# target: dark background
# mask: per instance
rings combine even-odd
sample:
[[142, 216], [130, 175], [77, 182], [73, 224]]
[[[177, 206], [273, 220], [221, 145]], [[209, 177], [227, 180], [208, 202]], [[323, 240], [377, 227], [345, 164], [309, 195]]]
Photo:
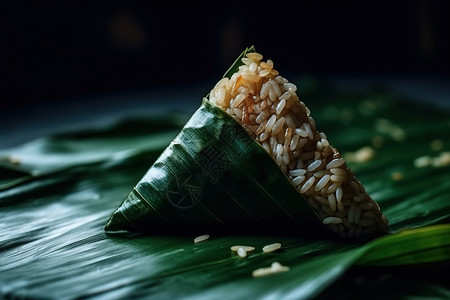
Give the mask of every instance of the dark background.
[[51, 2], [11, 2], [3, 7], [0, 53], [2, 76], [2, 108], [17, 108], [44, 104], [51, 108], [51, 104], [62, 99], [77, 99], [82, 102], [86, 96], [124, 92], [134, 90], [167, 87], [169, 92], [199, 82], [214, 83], [245, 47], [252, 45], [267, 58], [273, 59], [276, 68], [284, 73], [295, 72], [314, 74], [365, 74], [431, 76], [448, 78], [450, 71], [450, 1], [410, 1], [317, 1], [299, 2], [291, 7], [285, 2], [256, 2], [249, 4], [234, 2], [211, 2], [210, 6], [194, 6], [150, 1], [132, 2], [128, 1], [82, 2], [57, 1]]

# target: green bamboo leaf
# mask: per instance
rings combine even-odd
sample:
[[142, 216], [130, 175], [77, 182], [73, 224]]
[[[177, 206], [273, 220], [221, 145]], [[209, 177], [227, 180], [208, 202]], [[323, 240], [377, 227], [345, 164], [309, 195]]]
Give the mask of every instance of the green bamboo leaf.
[[365, 246], [367, 252], [358, 260], [358, 264], [383, 266], [388, 265], [401, 265], [429, 263], [439, 261], [450, 260], [450, 224], [443, 224], [401, 231], [395, 234], [390, 235], [378, 238]]
[[[135, 120], [125, 120], [118, 124], [112, 124], [105, 128], [92, 129], [71, 133], [61, 134], [50, 137], [39, 138], [16, 148], [0, 150], [0, 190], [4, 189], [41, 176], [45, 176], [83, 165], [101, 163], [107, 161], [120, 161], [146, 152], [149, 158], [155, 159], [176, 135], [179, 131], [181, 120], [185, 120], [184, 117], [169, 115], [164, 119], [156, 118], [139, 122]], [[143, 128], [150, 128], [143, 134], [139, 134]], [[78, 143], [81, 139], [84, 143]]]
[[273, 230], [287, 229], [306, 234], [316, 231], [322, 231], [322, 225], [315, 213], [288, 180], [264, 149], [257, 144], [234, 119], [205, 99], [202, 105], [187, 123], [180, 133], [152, 166], [147, 173], [111, 217], [106, 226], [106, 231], [117, 231], [124, 230], [154, 233], [167, 232], [171, 233], [200, 232], [207, 228], [214, 232], [267, 232]]

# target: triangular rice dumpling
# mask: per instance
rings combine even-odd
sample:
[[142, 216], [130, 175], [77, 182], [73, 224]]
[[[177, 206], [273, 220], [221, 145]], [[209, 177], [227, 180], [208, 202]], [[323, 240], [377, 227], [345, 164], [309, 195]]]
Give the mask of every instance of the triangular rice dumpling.
[[155, 233], [164, 232], [174, 233], [191, 232], [202, 232], [206, 230], [231, 231], [242, 229], [263, 233], [270, 229], [284, 233], [287, 227], [298, 233], [326, 228], [342, 237], [354, 238], [375, 236], [387, 232], [387, 218], [382, 214], [378, 205], [366, 192], [347, 165], [336, 148], [332, 146], [325, 133], [318, 130], [309, 110], [296, 94], [297, 87], [279, 74], [271, 60], [264, 61], [262, 55], [254, 51], [253, 47], [245, 51], [212, 90], [199, 109], [192, 117], [177, 137], [158, 159], [138, 184], [111, 217], [106, 226], [107, 231], [125, 230]]

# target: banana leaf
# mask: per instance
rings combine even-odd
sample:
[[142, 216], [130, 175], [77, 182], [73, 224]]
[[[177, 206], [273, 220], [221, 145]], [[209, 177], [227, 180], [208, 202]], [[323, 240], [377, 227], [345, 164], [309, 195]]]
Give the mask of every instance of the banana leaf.
[[[379, 203], [390, 222], [390, 233], [367, 243], [355, 243], [323, 236], [266, 234], [211, 234], [210, 239], [200, 243], [193, 243], [196, 234], [190, 233], [184, 236], [148, 235], [129, 233], [110, 235], [104, 232], [104, 222], [146, 172], [149, 164], [153, 163], [180, 131], [188, 116], [180, 119], [169, 118], [121, 121], [106, 128], [87, 129], [83, 132], [70, 132], [36, 140], [15, 148], [2, 150], [1, 179], [6, 183], [0, 191], [0, 294], [2, 298], [51, 299], [141, 299], [249, 299], [327, 299], [331, 298], [402, 299], [449, 299], [450, 289], [447, 278], [450, 271], [450, 179], [449, 164], [432, 164], [450, 149], [450, 112], [427, 105], [417, 105], [388, 89], [367, 90], [362, 93], [341, 92], [316, 80], [302, 89], [317, 122], [344, 154], [351, 158], [360, 148], [370, 146], [375, 154], [369, 161], [348, 160], [349, 164], [372, 197]], [[290, 271], [254, 279], [251, 274], [255, 269], [269, 267], [274, 261], [290, 267]], [[243, 259], [229, 249], [234, 245], [253, 245], [256, 249]], [[263, 253], [262, 246], [275, 242], [281, 243], [281, 250], [271, 253]], [[429, 157], [430, 164], [419, 167], [414, 162], [421, 157]], [[201, 234], [210, 234], [208, 227]]]

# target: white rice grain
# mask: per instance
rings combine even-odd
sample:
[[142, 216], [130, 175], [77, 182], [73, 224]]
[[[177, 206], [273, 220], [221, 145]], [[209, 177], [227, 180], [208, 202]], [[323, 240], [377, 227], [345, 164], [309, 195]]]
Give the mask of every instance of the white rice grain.
[[259, 76], [264, 77], [268, 76], [270, 74], [270, 70], [265, 69], [261, 71], [260, 70]]
[[194, 243], [198, 243], [206, 240], [210, 238], [210, 236], [208, 235], [202, 235], [200, 236], [199, 236], [194, 239]]
[[272, 134], [275, 135], [279, 133], [282, 129], [284, 125], [285, 121], [285, 119], [286, 118], [282, 117], [281, 118], [277, 120], [273, 126], [272, 130]]
[[262, 132], [264, 133], [261, 133], [259, 137], [260, 141], [260, 142], [264, 142], [268, 137], [270, 135], [266, 132]]
[[311, 140], [315, 139], [314, 138], [313, 132], [309, 124], [308, 123], [304, 123], [304, 128], [308, 134], [308, 138]]
[[263, 84], [260, 91], [260, 98], [262, 99], [266, 99], [268, 97], [270, 88], [270, 83], [267, 82]]
[[282, 99], [278, 104], [276, 107], [276, 113], [277, 115], [281, 114], [281, 113], [283, 110], [286, 104], [286, 100], [284, 99]]
[[308, 137], [308, 132], [305, 130], [301, 128], [296, 128], [295, 131], [296, 134], [301, 137]]
[[339, 186], [336, 190], [336, 199], [338, 202], [342, 200], [343, 194], [343, 190], [341, 186]]
[[261, 61], [263, 57], [260, 53], [254, 52], [250, 52], [246, 54], [246, 57], [252, 60], [257, 62]]
[[255, 118], [256, 123], [260, 124], [264, 122], [263, 121], [267, 120], [267, 119], [269, 116], [269, 111], [267, 110], [263, 110], [256, 118], [256, 120]]
[[322, 151], [323, 149], [323, 143], [322, 145], [321, 141], [318, 141], [316, 144], [316, 148], [317, 150]]
[[281, 155], [283, 152], [283, 145], [281, 144], [277, 144], [276, 148], [276, 152], [275, 153], [279, 155]]
[[256, 278], [258, 277], [262, 277], [274, 274], [276, 274], [284, 272], [288, 272], [290, 269], [289, 267], [281, 265], [281, 264], [277, 262], [273, 262], [275, 263], [272, 263], [271, 267], [257, 269], [252, 272], [252, 276]]
[[268, 133], [270, 133], [271, 132], [276, 121], [276, 116], [274, 115], [272, 115], [269, 119], [266, 125], [265, 131]]
[[267, 120], [264, 120], [259, 126], [256, 131], [255, 134], [258, 135], [264, 131], [265, 131], [265, 127], [267, 123]]
[[305, 179], [305, 176], [303, 175], [298, 175], [300, 176], [296, 176], [292, 181], [292, 184], [296, 187], [302, 183]]
[[298, 135], [294, 135], [294, 137], [292, 137], [291, 142], [289, 148], [292, 151], [294, 151], [296, 148], [298, 144], [298, 142], [300, 137]]
[[246, 252], [251, 252], [255, 250], [255, 247], [251, 246], [241, 245], [237, 245], [230, 247], [231, 252], [232, 251], [236, 251], [234, 252], [238, 251], [239, 248], [242, 248], [246, 250]]
[[243, 94], [238, 94], [234, 100], [232, 106], [231, 104], [231, 108], [233, 108], [233, 109], [237, 107], [245, 100], [246, 96]]
[[279, 167], [280, 165], [281, 167], [283, 160], [283, 156], [279, 154], [276, 154], [275, 161]]
[[289, 173], [290, 176], [298, 176], [306, 174], [307, 171], [304, 169], [293, 169], [295, 170], [291, 170]]
[[273, 90], [276, 97], [278, 97], [282, 95], [282, 92], [278, 84], [275, 80], [270, 79], [269, 81], [271, 85]]
[[309, 178], [302, 187], [300, 191], [300, 193], [305, 193], [311, 188], [315, 181], [315, 177], [313, 176]]
[[345, 163], [344, 159], [340, 158], [336, 159], [334, 159], [331, 161], [326, 165], [326, 169], [336, 168], [341, 166]]
[[282, 89], [286, 91], [290, 89], [294, 92], [298, 91], [297, 90], [297, 88], [295, 84], [291, 83], [286, 83], [282, 85]]
[[247, 256], [247, 250], [246, 252], [245, 248], [240, 247], [239, 249], [238, 247], [237, 253], [239, 256], [243, 258]]
[[336, 198], [334, 194], [329, 194], [328, 197], [328, 204], [331, 210], [334, 212], [336, 211], [337, 202]]
[[328, 183], [330, 179], [330, 175], [327, 174], [323, 176], [318, 182], [315, 187], [315, 191], [319, 191], [320, 190]]
[[314, 161], [308, 166], [307, 171], [311, 172], [315, 170], [320, 167], [321, 163], [322, 165], [322, 160], [319, 159]]
[[242, 117], [242, 110], [238, 108], [235, 108], [233, 111], [233, 112], [240, 120]]
[[346, 180], [347, 178], [346, 176], [342, 175], [332, 175], [331, 178], [332, 181], [335, 182], [342, 182]]
[[268, 253], [273, 252], [281, 248], [281, 243], [271, 243], [273, 244], [265, 245], [262, 249], [264, 253]]
[[286, 101], [290, 99], [292, 95], [288, 92], [287, 91], [283, 93], [279, 98], [283, 100], [287, 100]]

